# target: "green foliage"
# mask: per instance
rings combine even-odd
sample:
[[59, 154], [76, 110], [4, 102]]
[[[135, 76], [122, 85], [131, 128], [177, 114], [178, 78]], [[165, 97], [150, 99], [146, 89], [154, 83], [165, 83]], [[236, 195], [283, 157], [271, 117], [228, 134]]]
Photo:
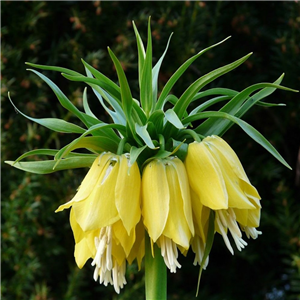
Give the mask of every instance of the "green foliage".
[[[60, 66], [85, 74], [85, 68], [99, 80], [104, 80], [101, 73], [117, 82], [118, 78], [106, 46], [111, 48], [125, 72], [133, 98], [139, 98], [139, 84], [150, 71], [148, 64], [140, 78], [137, 73], [137, 52], [134, 32], [131, 21], [134, 20], [143, 41], [147, 40], [147, 20], [151, 14], [153, 61], [157, 63], [165, 50], [170, 32], [174, 30], [168, 52], [160, 68], [158, 93], [179, 66], [202, 49], [232, 35], [231, 39], [198, 58], [171, 89], [174, 95], [181, 95], [192, 82], [220, 66], [224, 66], [251, 51], [253, 55], [238, 69], [217, 79], [216, 84], [231, 91], [218, 91], [208, 104], [221, 109], [222, 100], [216, 96], [239, 97], [236, 91], [258, 82], [272, 82], [285, 72], [284, 85], [297, 89], [300, 85], [299, 70], [300, 6], [297, 2], [182, 2], [178, 1], [138, 2], [133, 6], [131, 2], [78, 2], [74, 1], [56, 2], [2, 2], [2, 161], [14, 159], [23, 153], [37, 148], [52, 149], [62, 148], [74, 139], [74, 134], [56, 132], [49, 134], [49, 130], [26, 120], [15, 112], [7, 97], [8, 90], [17, 108], [31, 118], [61, 118], [66, 122], [81, 126], [80, 119], [90, 128], [95, 118], [106, 121], [112, 116], [109, 109], [118, 107], [118, 103], [107, 103], [107, 110], [98, 111], [100, 97], [89, 92], [83, 95], [85, 85], [76, 81], [76, 75], [65, 69], [58, 72], [42, 72], [51, 79], [49, 86], [57, 91], [51, 82], [55, 82], [62, 92], [59, 98], [72, 110], [77, 107], [86, 114], [77, 113], [78, 120], [61, 107], [56, 97], [39, 76], [25, 70], [24, 62]], [[300, 127], [299, 118], [300, 108], [297, 94], [276, 91], [270, 98], [275, 103], [286, 102], [287, 108], [256, 107], [244, 119], [260, 131], [279, 151], [294, 171], [287, 170], [236, 128], [232, 128], [225, 136], [240, 157], [252, 181], [261, 194], [263, 207], [261, 224], [262, 236], [232, 258], [218, 238], [210, 257], [209, 267], [201, 281], [199, 297], [213, 299], [299, 299], [300, 295], [300, 221], [299, 194], [300, 182], [295, 180]], [[24, 173], [2, 163], [2, 299], [92, 299], [96, 297], [104, 299], [144, 299], [143, 272], [137, 272], [137, 265], [132, 265], [127, 271], [128, 284], [119, 296], [115, 295], [112, 288], [105, 288], [92, 281], [92, 269], [77, 270], [73, 257], [73, 241], [66, 214], [54, 214], [54, 210], [72, 197], [85, 174], [85, 170], [70, 170], [44, 176]], [[189, 254], [180, 271], [169, 276], [169, 299], [191, 299], [195, 296], [199, 269], [191, 266], [192, 258]], [[175, 124], [180, 125], [170, 111], [167, 117]], [[195, 114], [203, 109], [192, 104]], [[151, 111], [151, 98], [144, 101]], [[145, 149], [137, 148], [132, 150], [137, 154]], [[253, 100], [260, 101], [259, 91]], [[73, 77], [74, 83], [64, 79]], [[37, 164], [40, 157], [33, 156]], [[208, 89], [216, 88], [213, 82]], [[65, 102], [64, 94], [71, 101]], [[120, 93], [117, 88], [111, 93]], [[94, 143], [84, 139], [83, 143]], [[96, 90], [104, 98], [101, 90]], [[146, 92], [151, 88], [144, 86]], [[147, 130], [152, 131], [149, 123]]]

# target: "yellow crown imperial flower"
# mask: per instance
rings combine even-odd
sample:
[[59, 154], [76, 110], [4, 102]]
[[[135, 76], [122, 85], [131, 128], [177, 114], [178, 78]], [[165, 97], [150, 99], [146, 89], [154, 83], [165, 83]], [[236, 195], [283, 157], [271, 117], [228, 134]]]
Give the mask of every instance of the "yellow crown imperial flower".
[[216, 211], [215, 224], [217, 231], [221, 234], [228, 249], [233, 255], [233, 250], [227, 236], [227, 231], [229, 230], [239, 251], [248, 244], [242, 239], [242, 235], [238, 222], [248, 237], [256, 238], [261, 233], [254, 228], [259, 227], [260, 211], [261, 207], [259, 202], [260, 197], [256, 189], [251, 184], [237, 156], [229, 145], [221, 138], [217, 136], [210, 136], [205, 138], [202, 142], [195, 142], [190, 144], [188, 148], [188, 152], [185, 160], [185, 164], [191, 188], [198, 198], [198, 201], [193, 201], [193, 211], [201, 211], [204, 206]]
[[[127, 155], [120, 156], [109, 153], [105, 153], [97, 157], [83, 181], [77, 193], [72, 200], [60, 206], [55, 212], [61, 211], [66, 208], [72, 207], [70, 214], [70, 221], [74, 236], [75, 242], [75, 259], [77, 264], [81, 269], [89, 257], [93, 259], [92, 265], [95, 266], [94, 279], [97, 280], [100, 276], [100, 283], [109, 284], [113, 284], [115, 289], [118, 294], [125, 283], [126, 257], [131, 263], [136, 257], [140, 263], [144, 252], [140, 250], [140, 245], [135, 245], [136, 239], [136, 233], [135, 228], [141, 217], [140, 206], [140, 191], [141, 179], [139, 169], [135, 162], [131, 167], [129, 164], [129, 159]], [[140, 237], [138, 244], [143, 240]], [[134, 246], [135, 251], [131, 252]]]
[[190, 193], [187, 175], [184, 165], [181, 160], [175, 157], [170, 157], [165, 159], [154, 159], [145, 166], [142, 176], [142, 214], [144, 218], [144, 224], [148, 231], [149, 235], [153, 242], [157, 242], [161, 249], [161, 253], [167, 266], [171, 272], [176, 272], [176, 267], [181, 267], [177, 260], [178, 255], [177, 246], [184, 252], [189, 248], [191, 238], [194, 234], [194, 228], [192, 220], [192, 215]]

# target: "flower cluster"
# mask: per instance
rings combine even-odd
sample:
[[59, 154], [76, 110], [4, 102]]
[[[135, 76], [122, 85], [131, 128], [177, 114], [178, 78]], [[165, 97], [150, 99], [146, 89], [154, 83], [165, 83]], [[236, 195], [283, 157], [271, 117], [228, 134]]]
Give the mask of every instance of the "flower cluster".
[[239, 251], [247, 244], [242, 238], [241, 229], [249, 237], [255, 238], [262, 232], [255, 230], [259, 226], [260, 212], [260, 198], [255, 188], [251, 185], [237, 156], [228, 144], [217, 136], [210, 136], [199, 142], [189, 144], [186, 158], [184, 162], [175, 156], [154, 159], [145, 165], [141, 175], [137, 163], [130, 165], [129, 155], [117, 155], [110, 153], [103, 153], [96, 158], [73, 199], [57, 208], [57, 212], [71, 207], [70, 220], [75, 240], [75, 260], [80, 269], [89, 258], [93, 259], [92, 264], [95, 268], [94, 279], [106, 285], [109, 283], [114, 285], [115, 291], [119, 293], [125, 282], [126, 261], [130, 264], [135, 258], [141, 264], [145, 251], [144, 247], [145, 229], [152, 242], [159, 246], [166, 265], [172, 273], [182, 266], [178, 263], [178, 251], [185, 255], [190, 247], [195, 254], [195, 264], [207, 266], [208, 259], [202, 262], [207, 239], [210, 210], [215, 211], [215, 228], [222, 236], [228, 249], [233, 253], [227, 234], [229, 230]]
[[[214, 80], [241, 65], [252, 53], [198, 78], [178, 97], [171, 93], [175, 84], [193, 62], [204, 53], [223, 42], [211, 46], [199, 52], [182, 64], [158, 93], [158, 75], [170, 41], [160, 58], [152, 68], [152, 50], [151, 29], [149, 20], [147, 46], [146, 50], [134, 22], [133, 26], [137, 40], [140, 100], [134, 100], [121, 63], [109, 48], [108, 51], [118, 75], [119, 86], [83, 60], [86, 75], [64, 68], [27, 63], [32, 67], [45, 70], [59, 71], [67, 79], [84, 83], [88, 86], [112, 120], [110, 124], [99, 120], [89, 107], [86, 87], [83, 93], [83, 112], [78, 109], [49, 78], [34, 69], [30, 70], [46, 82], [56, 95], [61, 105], [80, 120], [86, 128], [60, 119], [49, 118], [41, 119], [29, 117], [19, 111], [10, 99], [16, 110], [28, 119], [57, 132], [81, 134], [80, 136], [61, 149], [35, 149], [24, 154], [16, 160], [7, 163], [22, 170], [42, 174], [67, 169], [89, 167], [89, 171], [73, 199], [59, 207], [58, 212], [70, 207], [70, 221], [75, 241], [75, 260], [80, 269], [90, 257], [95, 268], [94, 279], [105, 285], [112, 284], [118, 294], [125, 283], [126, 264], [136, 260], [141, 268], [142, 260], [152, 246], [152, 254], [159, 248], [165, 264], [172, 273], [181, 267], [178, 257], [179, 251], [185, 256], [190, 249], [195, 253], [194, 265], [200, 265], [200, 271], [207, 266], [210, 249], [216, 232], [222, 236], [229, 251], [234, 254], [228, 235], [229, 231], [239, 251], [247, 245], [241, 233], [254, 239], [262, 233], [256, 229], [259, 225], [261, 207], [259, 194], [251, 184], [237, 156], [231, 148], [221, 137], [233, 124], [237, 124], [247, 135], [262, 146], [284, 165], [290, 167], [268, 140], [241, 118], [253, 105], [276, 106], [260, 100], [279, 89], [295, 91], [280, 85], [283, 75], [273, 83], [262, 83], [253, 85], [241, 91], [224, 88], [204, 88]], [[51, 160], [20, 162], [25, 158], [32, 155], [45, 155], [55, 157]], [[227, 103], [218, 111], [208, 110], [211, 106], [222, 101]], [[77, 148], [85, 148], [89, 153], [75, 152]], [[193, 109], [188, 108], [193, 102]]]

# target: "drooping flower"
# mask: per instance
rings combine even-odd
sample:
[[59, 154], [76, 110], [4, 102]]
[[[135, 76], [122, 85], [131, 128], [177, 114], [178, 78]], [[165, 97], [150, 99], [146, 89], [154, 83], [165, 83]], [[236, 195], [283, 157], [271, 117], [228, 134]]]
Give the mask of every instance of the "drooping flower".
[[202, 142], [195, 142], [190, 144], [188, 148], [188, 152], [185, 160], [185, 164], [191, 188], [197, 196], [199, 200], [199, 204], [193, 200], [193, 210], [197, 211], [200, 204], [216, 211], [215, 224], [216, 229], [222, 236], [228, 249], [234, 253], [227, 236], [227, 231], [229, 230], [233, 238], [238, 249], [244, 248], [247, 244], [242, 238], [242, 234], [240, 228], [245, 231], [247, 237], [255, 238], [262, 232], [255, 230], [259, 225], [261, 204], [259, 203], [260, 197], [256, 189], [250, 182], [237, 156], [230, 146], [221, 138], [217, 136], [210, 136], [205, 138]]
[[161, 159], [153, 159], [145, 166], [142, 176], [142, 213], [144, 220], [144, 224], [147, 229], [152, 242], [156, 242], [161, 249], [161, 253], [164, 258], [165, 263], [171, 272], [176, 272], [176, 267], [181, 267], [177, 260], [178, 256], [178, 248], [184, 253], [188, 250], [192, 236], [194, 235], [194, 228], [192, 220], [192, 215], [190, 193], [187, 175], [183, 164], [181, 160], [175, 157]]
[[126, 259], [130, 263], [136, 258], [140, 263], [144, 254], [143, 250], [143, 246], [140, 245], [143, 240], [141, 230], [139, 229], [139, 240], [136, 239], [136, 227], [141, 218], [140, 205], [140, 191], [141, 181], [139, 169], [136, 163], [131, 166], [129, 164], [129, 159], [127, 155], [120, 156], [109, 153], [104, 153], [96, 158], [73, 199], [65, 204], [61, 205], [55, 212], [61, 211], [72, 206], [70, 214], [70, 221], [74, 236], [75, 242], [75, 250], [74, 254], [76, 262], [81, 269], [89, 258], [93, 258], [92, 264], [95, 268], [94, 277], [95, 281], [100, 277], [99, 282], [105, 284], [112, 284], [118, 294], [126, 281], [125, 277], [126, 263]]

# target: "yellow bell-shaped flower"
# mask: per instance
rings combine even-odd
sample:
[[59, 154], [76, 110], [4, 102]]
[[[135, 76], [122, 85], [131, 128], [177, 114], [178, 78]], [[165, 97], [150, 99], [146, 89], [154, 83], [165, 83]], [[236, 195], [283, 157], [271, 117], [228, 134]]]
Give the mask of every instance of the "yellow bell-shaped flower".
[[[129, 159], [127, 155], [120, 156], [109, 153], [104, 153], [95, 160], [73, 199], [67, 203], [60, 206], [56, 212], [72, 206], [70, 214], [70, 221], [74, 236], [75, 242], [75, 251], [74, 255], [78, 267], [82, 268], [85, 263], [89, 258], [93, 258], [92, 266], [95, 266], [94, 279], [96, 280], [100, 277], [99, 282], [107, 285], [108, 283], [113, 284], [117, 294], [126, 282], [125, 278], [126, 258], [130, 264], [134, 259], [138, 259], [139, 266], [144, 255], [143, 240], [143, 230], [140, 225], [137, 231], [137, 224], [141, 218], [140, 204], [141, 180], [139, 169], [136, 163], [131, 166], [129, 164]], [[138, 234], [139, 240], [136, 240], [136, 231]]]
[[129, 158], [125, 155], [120, 156], [109, 153], [105, 153], [96, 158], [88, 173], [84, 179], [77, 193], [72, 200], [60, 206], [55, 212], [61, 211], [72, 206], [74, 210], [76, 220], [84, 232], [85, 231], [94, 230], [108, 226], [120, 220], [121, 220], [126, 230], [128, 235], [138, 222], [141, 216], [140, 207], [140, 195], [141, 179], [139, 169], [136, 163], [129, 167]]
[[[237, 156], [230, 146], [222, 139], [217, 136], [208, 136], [201, 143], [195, 142], [189, 145], [188, 152], [186, 157], [185, 164], [191, 188], [197, 196], [201, 204], [216, 211], [215, 225], [216, 229], [222, 236], [228, 249], [233, 253], [227, 234], [228, 228], [232, 236], [238, 249], [241, 250], [247, 244], [242, 238], [242, 234], [238, 224], [246, 233], [248, 237], [256, 238], [261, 232], [254, 229], [259, 226], [260, 212], [261, 207], [259, 202], [260, 197], [256, 189], [251, 184]], [[195, 208], [195, 202], [193, 202], [193, 211]]]
[[172, 272], [176, 272], [176, 267], [180, 267], [177, 258], [177, 247], [187, 250], [189, 248], [191, 239], [194, 234], [194, 228], [192, 218], [191, 202], [189, 186], [185, 168], [181, 160], [175, 157], [161, 159], [153, 159], [145, 166], [142, 176], [142, 213], [144, 220], [144, 224], [148, 231], [150, 238], [159, 245], [166, 264]]

